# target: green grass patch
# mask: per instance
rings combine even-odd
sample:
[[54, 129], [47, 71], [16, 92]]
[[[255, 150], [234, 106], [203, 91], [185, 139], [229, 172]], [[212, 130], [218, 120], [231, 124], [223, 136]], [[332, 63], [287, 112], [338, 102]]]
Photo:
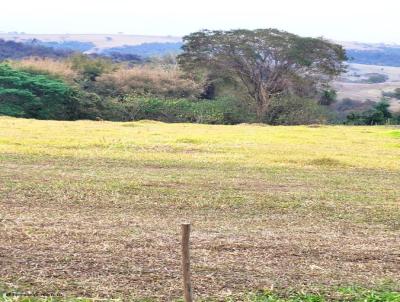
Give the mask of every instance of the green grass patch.
[[392, 137], [396, 138], [400, 138], [400, 131], [391, 131], [393, 132], [389, 132], [389, 135]]

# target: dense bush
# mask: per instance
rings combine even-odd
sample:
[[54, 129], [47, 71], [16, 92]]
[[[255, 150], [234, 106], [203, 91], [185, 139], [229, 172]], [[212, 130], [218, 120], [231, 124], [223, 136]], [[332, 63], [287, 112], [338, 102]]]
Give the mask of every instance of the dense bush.
[[43, 74], [39, 71], [28, 72], [29, 68], [25, 67], [25, 71], [14, 69], [8, 65], [0, 64], [0, 115], [8, 115], [17, 117], [64, 120], [87, 119], [100, 119], [120, 121], [127, 121], [145, 119], [150, 119], [168, 122], [189, 122], [219, 124], [233, 124], [250, 121], [253, 116], [237, 102], [231, 99], [207, 100], [171, 99], [149, 97], [139, 97], [135, 95], [122, 95], [118, 98], [107, 98], [98, 94], [80, 90], [48, 74]]
[[[192, 96], [199, 91], [199, 87], [188, 79], [181, 79], [178, 71], [135, 69], [130, 69], [125, 79], [121, 74], [127, 70], [115, 72], [98, 77], [94, 85], [100, 94], [82, 90], [56, 78], [49, 72], [45, 74], [34, 64], [30, 65], [25, 62], [24, 71], [14, 69], [4, 64], [0, 65], [0, 114], [29, 118], [71, 120], [78, 119], [99, 119], [121, 121], [148, 119], [170, 122], [189, 122], [215, 124], [234, 124], [255, 121], [255, 110], [236, 98], [223, 98], [211, 100], [185, 99], [180, 96]], [[326, 109], [315, 100], [292, 97], [288, 97], [273, 100], [264, 121], [271, 124], [302, 124], [321, 123], [326, 121], [328, 117]], [[58, 63], [54, 63], [54, 70], [59, 71]], [[101, 91], [106, 87], [112, 91]]]
[[331, 105], [337, 101], [337, 94], [336, 90], [332, 89], [325, 89], [327, 90], [323, 90], [321, 95], [319, 99], [319, 104], [322, 105], [327, 106]]
[[365, 75], [369, 77], [361, 82], [370, 84], [383, 83], [384, 83], [390, 78], [386, 75], [384, 74], [374, 73], [370, 73], [372, 74], [367, 74]]
[[383, 100], [376, 104], [372, 109], [361, 112], [354, 112], [350, 113], [347, 117], [347, 124], [358, 125], [382, 125], [390, 123], [397, 123], [397, 118], [393, 119], [393, 115], [389, 110], [390, 104], [385, 100]]
[[347, 121], [347, 116], [352, 113], [357, 112], [361, 112], [366, 111], [371, 109], [376, 105], [375, 101], [368, 100], [364, 101], [355, 100], [348, 98], [346, 98], [331, 105], [330, 107], [335, 113], [335, 117], [333, 121], [335, 123], [339, 123], [339, 124], [343, 123]]
[[117, 97], [129, 94], [133, 94], [143, 96], [151, 96], [161, 98], [194, 98], [202, 93], [202, 85], [184, 76], [183, 73], [176, 69], [172, 69], [154, 68], [142, 66], [128, 69], [119, 69], [114, 72], [103, 75], [96, 79], [95, 92], [107, 96]]
[[112, 72], [116, 67], [111, 60], [104, 58], [100, 57], [96, 58], [92, 58], [86, 55], [82, 54], [77, 54], [72, 56], [70, 60], [72, 69], [76, 71], [83, 76], [83, 81], [87, 80], [88, 81], [96, 81], [97, 77], [98, 77], [105, 73]]
[[193, 101], [185, 99], [167, 99], [127, 97], [121, 100], [116, 100], [110, 101], [105, 104], [105, 109], [102, 118], [112, 120], [122, 120], [126, 121], [148, 119], [157, 120], [167, 122], [188, 122], [212, 124], [236, 124], [255, 120], [254, 116], [244, 108], [237, 101], [229, 99], [209, 100], [203, 100]]
[[[0, 65], [0, 114], [21, 117], [44, 119], [73, 120], [78, 119], [100, 119], [118, 121], [126, 121], [150, 119], [168, 122], [190, 122], [216, 124], [234, 124], [246, 122], [254, 122], [256, 109], [245, 101], [244, 87], [234, 85], [224, 78], [205, 83], [205, 79], [195, 81], [177, 68], [174, 55], [149, 61], [144, 65], [115, 63], [111, 60], [100, 57], [95, 58], [87, 55], [75, 55], [66, 59], [36, 58], [27, 58]], [[323, 123], [328, 122], [369, 125], [391, 123], [399, 123], [400, 117], [391, 115], [389, 105], [384, 102], [377, 105], [371, 101], [362, 102], [346, 99], [340, 102], [336, 101], [336, 92], [328, 87], [322, 91], [309, 93], [307, 83], [299, 82], [298, 88], [294, 89], [284, 97], [273, 99], [262, 122], [275, 125], [290, 125]], [[397, 97], [397, 90], [384, 94], [390, 97]]]
[[361, 101], [348, 98], [344, 98], [339, 102], [335, 103], [332, 107], [336, 110], [342, 112], [359, 111], [367, 110], [373, 108], [373, 106], [377, 103], [371, 100]]
[[396, 98], [398, 100], [400, 100], [400, 88], [396, 88], [393, 92], [384, 92], [382, 93], [383, 97]]
[[63, 82], [59, 80], [43, 75], [32, 74], [27, 72], [16, 70], [5, 64], [0, 64], [0, 114], [21, 117], [43, 119], [69, 120], [84, 117], [80, 112], [80, 105], [78, 92]]
[[292, 96], [290, 97], [274, 98], [271, 103], [265, 119], [265, 123], [276, 125], [290, 125], [313, 124], [325, 123], [330, 118], [330, 114], [327, 108], [318, 104], [316, 100]]

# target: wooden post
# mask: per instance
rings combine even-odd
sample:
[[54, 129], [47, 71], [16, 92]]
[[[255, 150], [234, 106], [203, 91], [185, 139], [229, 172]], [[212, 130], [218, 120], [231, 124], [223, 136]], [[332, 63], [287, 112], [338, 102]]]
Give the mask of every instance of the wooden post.
[[190, 223], [185, 223], [181, 225], [182, 233], [182, 271], [183, 275], [184, 297], [184, 301], [187, 302], [191, 302], [193, 301], [192, 292], [191, 282], [190, 263], [189, 242], [190, 236], [190, 230], [191, 226]]

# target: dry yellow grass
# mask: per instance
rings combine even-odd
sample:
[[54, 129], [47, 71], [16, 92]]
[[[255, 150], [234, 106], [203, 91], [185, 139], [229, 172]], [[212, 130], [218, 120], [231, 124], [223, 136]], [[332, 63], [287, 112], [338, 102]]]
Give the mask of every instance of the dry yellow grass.
[[167, 68], [144, 66], [139, 67], [127, 68], [122, 68], [110, 74], [105, 74], [98, 78], [96, 84], [102, 91], [113, 92], [120, 94], [127, 94], [131, 93], [148, 94], [162, 96], [177, 97], [193, 97], [201, 93], [202, 89], [201, 85], [190, 79], [184, 76], [183, 72], [176, 68]]
[[[338, 92], [338, 99], [342, 99], [349, 98], [354, 100], [364, 101], [369, 100], [377, 102], [381, 100], [383, 92], [393, 92], [396, 88], [400, 88], [400, 82], [389, 82], [377, 84], [346, 83], [340, 82], [335, 83], [335, 88]], [[391, 99], [390, 102], [391, 106], [391, 110], [395, 112], [400, 112], [400, 101], [396, 99]]]
[[35, 58], [33, 57], [11, 62], [11, 65], [17, 68], [24, 69], [30, 71], [40, 72], [45, 73], [62, 78], [72, 83], [73, 81], [78, 75], [76, 71], [72, 69], [72, 64], [67, 60], [58, 60], [47, 58]]

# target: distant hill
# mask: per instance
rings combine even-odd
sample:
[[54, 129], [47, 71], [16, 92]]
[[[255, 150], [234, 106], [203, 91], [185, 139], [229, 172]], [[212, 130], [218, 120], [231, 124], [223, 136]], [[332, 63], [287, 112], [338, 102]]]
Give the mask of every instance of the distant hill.
[[[88, 53], [99, 53], [112, 48], [123, 48], [127, 46], [133, 46], [148, 43], [178, 43], [182, 41], [181, 37], [165, 36], [151, 36], [139, 35], [117, 34], [28, 34], [6, 33], [0, 33], [0, 39], [16, 41], [17, 42], [30, 42], [33, 40], [38, 40], [42, 43], [49, 43], [54, 45], [57, 47], [71, 47], [76, 46], [81, 47], [86, 43], [90, 43], [90, 48], [83, 50]], [[72, 48], [76, 51], [81, 49]], [[45, 46], [52, 46], [48, 44]]]
[[400, 67], [400, 47], [398, 48], [383, 47], [378, 50], [355, 50], [351, 49], [347, 50], [347, 54], [349, 58], [349, 61], [354, 63], [371, 65], [390, 66]]
[[[347, 52], [349, 59], [348, 72], [335, 82], [334, 85], [338, 92], [338, 100], [351, 99], [365, 102], [372, 101], [376, 102], [382, 98], [384, 93], [393, 92], [396, 88], [400, 88], [400, 45], [392, 44], [377, 44], [353, 42], [337, 42], [344, 46]], [[400, 111], [400, 101], [394, 98], [390, 98], [391, 108], [395, 111]]]
[[[152, 56], [157, 56], [166, 54], [179, 52], [182, 44], [182, 38], [171, 36], [154, 36], [119, 34], [34, 34], [12, 33], [0, 33], [0, 39], [31, 44], [34, 40], [38, 45], [50, 47], [60, 50], [78, 51], [88, 53], [106, 54], [117, 53], [128, 55], [136, 55], [144, 58]], [[343, 45], [347, 51], [350, 63], [386, 66], [393, 66], [400, 67], [400, 45], [390, 44], [378, 44], [355, 42], [350, 42], [334, 41]]]
[[[347, 69], [347, 73], [341, 76], [338, 80], [334, 82], [334, 86], [338, 93], [338, 100], [348, 99], [366, 102], [370, 101], [377, 102], [383, 97], [383, 93], [392, 92], [397, 88], [400, 88], [400, 67], [370, 65], [350, 63]], [[392, 110], [396, 111], [400, 111], [400, 101], [392, 97], [390, 100]], [[377, 79], [380, 74], [383, 81], [371, 81], [371, 79]]]
[[345, 47], [350, 63], [353, 63], [370, 65], [389, 66], [400, 67], [400, 45], [392, 44], [373, 44], [353, 42], [339, 42]]

